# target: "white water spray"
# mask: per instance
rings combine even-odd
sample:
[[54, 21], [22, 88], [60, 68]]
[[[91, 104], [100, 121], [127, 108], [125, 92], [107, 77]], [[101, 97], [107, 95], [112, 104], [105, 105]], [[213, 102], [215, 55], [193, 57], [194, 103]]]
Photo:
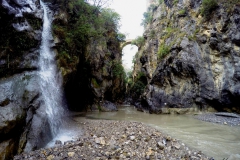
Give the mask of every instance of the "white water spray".
[[61, 84], [62, 86], [62, 80], [61, 76], [58, 72], [55, 57], [55, 53], [51, 50], [51, 46], [53, 39], [51, 31], [51, 25], [52, 19], [51, 10], [47, 7], [48, 6], [41, 1], [40, 2], [40, 3], [44, 11], [43, 24], [42, 39], [40, 51], [39, 68], [40, 66], [40, 83], [39, 83], [41, 90], [44, 102], [46, 113], [49, 120], [49, 122], [51, 129], [52, 134], [54, 137], [57, 133], [60, 125], [64, 110], [63, 107], [63, 98], [62, 89]]

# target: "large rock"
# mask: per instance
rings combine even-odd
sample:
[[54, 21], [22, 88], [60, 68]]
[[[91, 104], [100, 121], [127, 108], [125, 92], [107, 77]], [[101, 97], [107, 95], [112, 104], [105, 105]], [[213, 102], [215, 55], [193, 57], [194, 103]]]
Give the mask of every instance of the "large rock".
[[[3, 152], [4, 152], [3, 156], [7, 159], [6, 157], [11, 157], [17, 152], [21, 134], [25, 130], [29, 130], [28, 126], [25, 128], [26, 124], [30, 124], [35, 111], [38, 107], [35, 103], [37, 99], [39, 94], [37, 84], [37, 74], [33, 72], [23, 72], [25, 73], [15, 75], [0, 81], [0, 88], [1, 92], [0, 97], [0, 138], [0, 146], [4, 146]], [[22, 142], [25, 144], [27, 141]], [[30, 113], [29, 111], [33, 111]]]
[[118, 110], [116, 105], [113, 103], [108, 101], [104, 101], [104, 102], [100, 104], [100, 111], [107, 112], [117, 111]]
[[[232, 15], [226, 13], [227, 5], [222, 4], [212, 12], [211, 17], [207, 20], [194, 13], [200, 10], [201, 1], [188, 1], [179, 1], [177, 5], [172, 5], [171, 8], [167, 7], [173, 1], [166, 1], [153, 11], [154, 21], [148, 24], [144, 33], [146, 41], [144, 50], [140, 51], [135, 67], [134, 74], [142, 70], [148, 78], [148, 86], [146, 87], [141, 99], [141, 107], [155, 113], [166, 113], [178, 110], [170, 110], [167, 108], [186, 108], [186, 110], [179, 112], [179, 114], [187, 112], [188, 108], [193, 108], [199, 110], [211, 110], [240, 112], [239, 102], [240, 94], [240, 55], [239, 38], [240, 33], [239, 28], [239, 14], [240, 10], [238, 5], [232, 4]], [[188, 16], [176, 18], [179, 12], [184, 10]], [[156, 39], [160, 44], [152, 45], [152, 39]], [[165, 56], [159, 57], [160, 52], [167, 52]], [[167, 46], [170, 50], [164, 51], [163, 48]], [[154, 31], [155, 35], [149, 34]]]
[[0, 143], [0, 160], [11, 159], [14, 155], [14, 150], [16, 150], [15, 144], [16, 145], [17, 145], [15, 141], [13, 140], [7, 140], [5, 141]]

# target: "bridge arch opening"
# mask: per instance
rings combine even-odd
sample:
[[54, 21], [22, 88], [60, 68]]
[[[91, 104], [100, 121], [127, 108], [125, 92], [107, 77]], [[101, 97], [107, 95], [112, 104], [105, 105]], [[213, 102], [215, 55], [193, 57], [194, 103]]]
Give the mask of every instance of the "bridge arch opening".
[[133, 66], [134, 58], [136, 54], [138, 51], [138, 46], [134, 45], [136, 44], [131, 44], [131, 42], [129, 43], [130, 42], [126, 43], [127, 44], [123, 45], [122, 50], [122, 64], [125, 70], [125, 72], [129, 72], [133, 70]]

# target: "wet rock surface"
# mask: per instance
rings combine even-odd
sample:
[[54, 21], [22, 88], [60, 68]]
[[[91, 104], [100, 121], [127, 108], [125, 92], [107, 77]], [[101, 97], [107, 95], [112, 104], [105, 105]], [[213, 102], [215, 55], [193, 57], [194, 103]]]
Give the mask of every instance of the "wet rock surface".
[[113, 121], [97, 120], [86, 120], [88, 121], [81, 122], [83, 126], [84, 131], [84, 135], [76, 141], [66, 142], [62, 146], [60, 142], [54, 148], [42, 149], [22, 154], [14, 157], [15, 160], [28, 159], [46, 159], [50, 160], [65, 159], [87, 159], [91, 160], [110, 159], [163, 159], [167, 160], [171, 159], [200, 160], [205, 160], [210, 159], [200, 151], [192, 150], [183, 143], [167, 135], [162, 134], [161, 132], [153, 128], [138, 122]]
[[225, 125], [236, 126], [240, 126], [240, 116], [237, 114], [223, 112], [219, 112], [217, 113], [208, 113], [194, 116], [194, 118], [204, 121], [215, 123], [223, 124]]

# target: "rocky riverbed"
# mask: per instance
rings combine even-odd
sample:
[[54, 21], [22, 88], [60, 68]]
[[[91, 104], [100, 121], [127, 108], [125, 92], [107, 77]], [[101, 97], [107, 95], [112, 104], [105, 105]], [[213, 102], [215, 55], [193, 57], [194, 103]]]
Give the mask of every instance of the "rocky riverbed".
[[201, 114], [194, 116], [194, 118], [204, 121], [215, 123], [227, 125], [234, 126], [240, 126], [240, 115], [238, 114], [223, 112], [219, 112], [217, 113], [209, 113]]
[[56, 145], [51, 148], [45, 148], [27, 153], [23, 153], [14, 157], [15, 160], [30, 159], [28, 160], [39, 159], [55, 160], [66, 159], [83, 159], [88, 160], [121, 159], [145, 159], [178, 160], [207, 160], [213, 158], [209, 158], [200, 151], [195, 150], [190, 148], [183, 143], [167, 135], [162, 134], [160, 131], [153, 128], [142, 123], [136, 122], [117, 121], [99, 120], [86, 120], [81, 122], [83, 127], [83, 136], [79, 137], [76, 141], [71, 141], [63, 143], [62, 145], [60, 141], [56, 141]]

